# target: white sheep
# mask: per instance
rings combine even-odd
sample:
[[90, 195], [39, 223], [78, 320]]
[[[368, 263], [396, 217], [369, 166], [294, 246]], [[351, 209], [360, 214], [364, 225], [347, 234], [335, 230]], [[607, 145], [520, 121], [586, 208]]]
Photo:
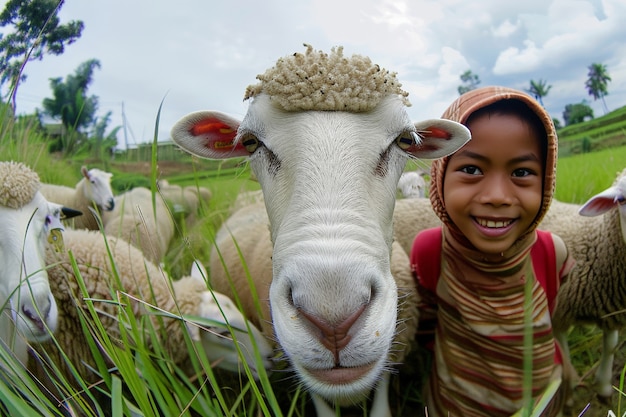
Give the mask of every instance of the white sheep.
[[121, 238], [133, 244], [142, 250], [145, 257], [156, 264], [161, 263], [167, 252], [175, 232], [174, 222], [166, 204], [158, 193], [153, 194], [149, 189], [142, 187], [137, 187], [115, 197], [115, 207], [113, 211], [105, 213], [102, 218], [104, 231], [107, 235]]
[[38, 175], [23, 163], [12, 162], [0, 162], [0, 340], [1, 347], [13, 351], [22, 364], [27, 362], [27, 340], [33, 341], [46, 340], [57, 325], [57, 305], [51, 293], [44, 261], [44, 246], [48, 240], [52, 240], [57, 248], [63, 247], [60, 232], [62, 228], [61, 219], [71, 217], [80, 213], [65, 208], [58, 204], [48, 202], [39, 191], [40, 183]]
[[240, 192], [237, 196], [231, 207], [233, 213], [238, 210], [244, 207], [258, 203], [264, 203], [264, 199], [262, 190], [250, 190], [248, 191]]
[[99, 230], [99, 225], [96, 216], [101, 216], [103, 212], [107, 212], [113, 210], [115, 205], [113, 193], [111, 186], [111, 179], [113, 174], [94, 168], [87, 170], [87, 167], [81, 166], [81, 173], [83, 177], [76, 185], [75, 188], [53, 184], [42, 184], [41, 189], [42, 194], [50, 201], [81, 211], [84, 215], [74, 218], [72, 225], [75, 228], [82, 228], [90, 230]]
[[421, 231], [430, 228], [441, 226], [441, 221], [434, 211], [429, 198], [410, 198], [406, 199], [397, 199], [393, 215], [393, 222], [394, 238], [407, 253], [411, 253], [413, 242], [417, 234]]
[[[151, 329], [160, 337], [160, 344], [173, 362], [188, 372], [193, 372], [189, 359], [194, 352], [188, 350], [185, 342], [186, 332], [194, 341], [200, 341], [208, 361], [223, 369], [244, 373], [244, 367], [231, 336], [235, 335], [242, 356], [254, 377], [258, 377], [259, 367], [271, 368], [270, 356], [274, 351], [254, 326], [249, 324], [228, 298], [221, 294], [207, 290], [205, 279], [196, 273], [174, 281], [162, 270], [143, 256], [141, 251], [124, 240], [104, 235], [100, 232], [83, 230], [68, 230], [64, 233], [65, 251], [58, 253], [47, 246], [46, 256], [50, 286], [59, 306], [57, 330], [55, 334], [56, 343], [32, 343], [36, 355], [31, 355], [29, 367], [40, 380], [47, 381], [46, 372], [50, 360], [61, 370], [63, 377], [71, 383], [77, 384], [67, 361], [73, 365], [82, 379], [88, 383], [94, 383], [102, 378], [92, 371], [98, 367], [83, 333], [80, 315], [90, 317], [86, 303], [93, 303], [102, 325], [113, 339], [121, 338], [120, 330], [125, 324], [124, 313], [126, 305], [130, 305], [138, 325], [147, 325], [145, 335], [149, 337]], [[220, 323], [229, 323], [231, 332], [227, 326], [204, 327], [194, 323], [194, 316]], [[74, 271], [69, 253], [74, 257], [80, 275], [80, 280]], [[171, 313], [178, 318], [155, 314], [155, 308]], [[141, 317], [149, 318], [149, 326]], [[188, 316], [183, 324], [182, 316]], [[102, 357], [107, 360], [108, 356], [103, 353]]]
[[600, 360], [595, 376], [595, 384], [598, 394], [603, 397], [610, 397], [613, 392], [611, 385], [613, 359], [618, 340], [619, 329], [626, 326], [626, 168], [617, 178], [611, 187], [589, 199], [582, 207], [570, 204], [555, 202], [552, 216], [547, 216], [540, 226], [561, 236], [565, 242], [577, 263], [558, 292], [553, 317], [553, 328], [562, 346], [567, 347], [567, 332], [574, 323], [595, 323], [603, 332], [603, 346]]
[[410, 171], [406, 172], [403, 172], [399, 180], [397, 187], [401, 194], [403, 198], [425, 198], [426, 186], [427, 186], [426, 181], [424, 177], [425, 173], [422, 171]]
[[[307, 47], [306, 52], [292, 54], [278, 60], [274, 67], [257, 77], [261, 82], [247, 88], [245, 99], [252, 99], [242, 121], [216, 111], [195, 112], [185, 117], [172, 128], [172, 137], [179, 146], [200, 157], [218, 159], [246, 156], [263, 191], [273, 247], [272, 278], [269, 295], [274, 334], [302, 383], [314, 396], [320, 415], [322, 398], [337, 404], [348, 404], [360, 401], [382, 380], [387, 380], [389, 354], [396, 332], [398, 290], [391, 271], [392, 219], [397, 182], [409, 157], [436, 158], [452, 153], [470, 139], [469, 131], [459, 124], [441, 118], [413, 124], [406, 111], [408, 101], [395, 74], [373, 64], [369, 58], [358, 55], [344, 57], [342, 48], [333, 48], [329, 54]], [[384, 384], [379, 384], [371, 416], [389, 415], [389, 409], [382, 396], [387, 392]]]
[[202, 204], [208, 207], [212, 197], [212, 191], [208, 188], [203, 186], [195, 185], [189, 185], [184, 187], [184, 190], [193, 192], [197, 195]]
[[166, 202], [174, 217], [183, 221], [188, 229], [194, 225], [198, 218], [200, 211], [201, 204], [206, 204], [207, 200], [205, 200], [207, 197], [206, 191], [211, 192], [204, 187], [187, 186], [185, 187], [175, 184], [171, 184], [165, 180], [161, 180], [157, 182], [158, 189], [158, 193], [162, 199]]

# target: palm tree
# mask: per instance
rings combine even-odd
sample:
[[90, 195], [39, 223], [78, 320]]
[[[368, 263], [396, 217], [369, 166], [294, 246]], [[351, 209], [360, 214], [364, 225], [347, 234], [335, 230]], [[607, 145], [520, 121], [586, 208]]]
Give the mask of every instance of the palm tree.
[[460, 85], [457, 89], [460, 96], [461, 95], [472, 90], [476, 89], [481, 82], [479, 76], [475, 74], [470, 70], [466, 70], [463, 74], [460, 75], [460, 78], [464, 85]]
[[539, 102], [544, 107], [543, 99], [549, 92], [552, 86], [551, 85], [547, 85], [547, 81], [541, 79], [538, 81], [530, 80], [530, 88], [525, 91], [534, 96]]
[[589, 94], [594, 97], [594, 100], [601, 98], [605, 114], [609, 112], [604, 97], [608, 94], [607, 85], [611, 78], [608, 73], [606, 65], [598, 63], [592, 63], [588, 68], [588, 78], [585, 84]]

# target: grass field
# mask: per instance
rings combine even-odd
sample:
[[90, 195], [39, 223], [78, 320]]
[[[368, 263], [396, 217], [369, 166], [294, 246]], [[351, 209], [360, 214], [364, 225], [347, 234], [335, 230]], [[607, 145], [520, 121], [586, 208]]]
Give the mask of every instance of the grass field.
[[[230, 377], [215, 370], [198, 355], [193, 354], [199, 347], [190, 340], [182, 349], [188, 349], [194, 358], [191, 376], [174, 366], [159, 346], [147, 346], [137, 331], [141, 326], [120, 302], [120, 328], [135, 329], [127, 333], [123, 340], [116, 340], [95, 324], [93, 318], [99, 315], [96, 305], [87, 304], [82, 315], [86, 327], [85, 340], [101, 347], [104, 355], [113, 359], [113, 366], [102, 366], [95, 370], [102, 376], [95, 385], [82, 381], [77, 385], [58, 377], [52, 369], [50, 377], [55, 378], [59, 393], [47, 395], [31, 376], [4, 351], [0, 348], [0, 415], [20, 416], [43, 415], [68, 415], [61, 412], [63, 405], [71, 402], [86, 415], [137, 416], [143, 415], [186, 416], [298, 416], [311, 415], [311, 403], [297, 386], [291, 373], [281, 371], [262, 376], [260, 382]], [[176, 278], [188, 271], [192, 260], [198, 259], [207, 265], [212, 238], [216, 230], [229, 213], [232, 202], [241, 191], [259, 189], [259, 184], [252, 180], [246, 164], [223, 166], [208, 171], [201, 162], [188, 158], [187, 170], [163, 175], [153, 166], [148, 167], [156, 176], [181, 185], [196, 184], [210, 188], [214, 196], [209, 206], [202, 208], [202, 216], [192, 228], [178, 221], [177, 235], [165, 260], [164, 268]], [[626, 145], [599, 151], [560, 158], [558, 164], [556, 198], [563, 201], [581, 203], [594, 194], [606, 188], [626, 165]], [[44, 181], [72, 185], [79, 180], [78, 169], [86, 160], [59, 160], [47, 153], [45, 143], [22, 126], [4, 126], [4, 136], [0, 137], [0, 159], [23, 161], [35, 169]], [[405, 372], [392, 377], [391, 403], [396, 416], [414, 416], [420, 407], [424, 358], [417, 351]], [[597, 328], [580, 326], [571, 331], [570, 340], [575, 365], [587, 385], [597, 361], [601, 342]], [[580, 391], [579, 398], [570, 415], [577, 416], [587, 403], [594, 402], [594, 409], [585, 416], [607, 415], [610, 409], [618, 417], [626, 411], [626, 396], [615, 394], [613, 403], [608, 405], [595, 402], [591, 391], [583, 386]], [[135, 176], [128, 181], [145, 180], [152, 177], [140, 171], [137, 161], [116, 161], [130, 166], [129, 172], [113, 170], [116, 177]], [[622, 344], [616, 360], [617, 387], [624, 391], [624, 348]], [[82, 390], [89, 388], [87, 401], [83, 401]], [[427, 164], [419, 163], [406, 169], [424, 168]], [[99, 406], [88, 405], [97, 397]]]

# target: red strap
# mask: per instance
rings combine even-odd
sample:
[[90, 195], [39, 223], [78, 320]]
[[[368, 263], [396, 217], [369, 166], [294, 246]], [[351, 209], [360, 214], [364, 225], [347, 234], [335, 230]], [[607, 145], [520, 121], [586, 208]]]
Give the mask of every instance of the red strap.
[[435, 293], [440, 271], [442, 240], [442, 227], [436, 227], [420, 231], [415, 238], [412, 247], [410, 256], [411, 268], [413, 273], [414, 279], [419, 279], [421, 286]]
[[531, 255], [533, 268], [536, 278], [546, 293], [550, 313], [552, 313], [558, 288], [559, 277], [555, 276], [556, 272], [556, 253], [554, 244], [551, 233], [546, 231], [537, 230], [537, 240], [531, 249]]

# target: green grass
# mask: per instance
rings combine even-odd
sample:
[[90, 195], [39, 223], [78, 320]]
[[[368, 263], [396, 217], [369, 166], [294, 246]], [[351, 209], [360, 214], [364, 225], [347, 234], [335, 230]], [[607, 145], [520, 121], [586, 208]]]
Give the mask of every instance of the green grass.
[[555, 198], [562, 201], [582, 204], [590, 197], [607, 188], [612, 184], [618, 173], [626, 168], [626, 145], [594, 152], [559, 158], [557, 165], [557, 182]]

